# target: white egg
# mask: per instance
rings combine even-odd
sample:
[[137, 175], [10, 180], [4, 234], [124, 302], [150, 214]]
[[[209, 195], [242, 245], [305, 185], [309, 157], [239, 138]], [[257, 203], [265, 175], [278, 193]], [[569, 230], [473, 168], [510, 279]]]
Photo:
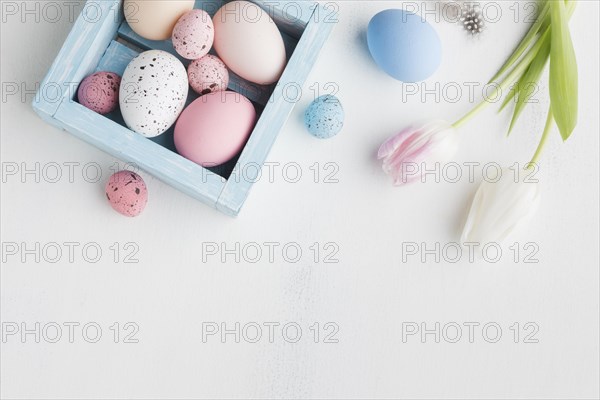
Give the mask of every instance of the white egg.
[[164, 40], [170, 38], [174, 27], [179, 18], [187, 12], [193, 9], [195, 0], [124, 0], [123, 6], [123, 10], [126, 20], [134, 32], [143, 37], [150, 40]]
[[176, 57], [164, 51], [158, 50], [150, 50], [140, 54], [131, 61], [124, 72], [121, 83], [119, 97], [120, 107], [125, 123], [130, 129], [147, 137], [154, 137], [163, 133], [171, 127], [178, 117], [185, 105], [188, 92], [188, 81], [186, 69]]
[[213, 23], [215, 31], [213, 46], [219, 56], [227, 66], [238, 75], [247, 80], [259, 84], [270, 84], [276, 82], [280, 77], [286, 65], [286, 52], [282, 36], [272, 18], [257, 5], [246, 1], [234, 1], [226, 4], [219, 9], [213, 18]]

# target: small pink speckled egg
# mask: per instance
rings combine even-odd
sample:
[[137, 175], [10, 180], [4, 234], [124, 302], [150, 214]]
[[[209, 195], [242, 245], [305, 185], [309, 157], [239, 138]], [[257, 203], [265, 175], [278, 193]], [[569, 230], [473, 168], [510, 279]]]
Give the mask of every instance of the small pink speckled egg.
[[112, 175], [106, 185], [105, 190], [107, 198], [113, 209], [123, 215], [130, 217], [135, 217], [142, 213], [147, 203], [148, 197], [148, 193], [146, 185], [142, 178], [134, 172], [123, 170]]
[[229, 82], [229, 73], [226, 66], [218, 57], [211, 55], [205, 55], [205, 56], [190, 63], [188, 67], [188, 78], [190, 85], [195, 92], [201, 95], [203, 95], [214, 92], [227, 90]]
[[97, 72], [83, 79], [78, 89], [78, 100], [80, 104], [100, 114], [106, 114], [115, 110], [119, 103], [119, 90], [121, 78], [118, 74], [111, 72]]
[[194, 60], [206, 55], [210, 50], [212, 46], [214, 38], [214, 28], [212, 20], [208, 13], [200, 9], [194, 9], [181, 16], [173, 29], [172, 38], [173, 45], [178, 54], [187, 59]]

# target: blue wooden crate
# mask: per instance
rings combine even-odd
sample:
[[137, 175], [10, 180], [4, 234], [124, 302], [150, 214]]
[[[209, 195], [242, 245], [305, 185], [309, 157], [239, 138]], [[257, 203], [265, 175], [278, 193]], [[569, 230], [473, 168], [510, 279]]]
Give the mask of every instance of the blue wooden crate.
[[[206, 169], [177, 154], [173, 144], [173, 128], [156, 138], [148, 139], [126, 128], [119, 110], [104, 117], [76, 103], [76, 88], [84, 78], [95, 71], [112, 71], [122, 75], [127, 65], [139, 52], [151, 49], [165, 50], [177, 56], [170, 41], [149, 41], [135, 34], [124, 19], [122, 0], [88, 0], [68, 37], [43, 82], [33, 104], [34, 109], [44, 120], [69, 132], [118, 158], [135, 165], [185, 193], [229, 215], [238, 214], [278, 134], [294, 107], [294, 103], [285, 93], [302, 87], [334, 24], [320, 5], [311, 1], [251, 0], [269, 12], [282, 33], [288, 56], [288, 65], [277, 84], [262, 86], [246, 81], [232, 73], [229, 88], [247, 96], [255, 105], [260, 117], [242, 152], [237, 158], [222, 166]], [[196, 0], [195, 8], [202, 8], [212, 16], [227, 0]], [[191, 89], [187, 104], [197, 97]]]

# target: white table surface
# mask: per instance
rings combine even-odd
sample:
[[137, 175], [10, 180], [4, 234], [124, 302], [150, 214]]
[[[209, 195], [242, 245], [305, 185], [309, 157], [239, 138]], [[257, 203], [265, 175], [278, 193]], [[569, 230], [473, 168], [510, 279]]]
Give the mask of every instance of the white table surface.
[[[394, 189], [373, 156], [382, 140], [410, 123], [427, 118], [456, 119], [473, 105], [466, 94], [455, 102], [409, 96], [403, 104], [403, 86], [378, 70], [368, 53], [364, 34], [368, 21], [378, 11], [401, 2], [349, 1], [339, 3], [339, 22], [304, 87], [303, 94], [269, 156], [275, 174], [256, 183], [238, 219], [228, 218], [142, 172], [151, 196], [143, 216], [129, 220], [112, 211], [104, 197], [103, 184], [118, 160], [43, 122], [31, 109], [32, 93], [23, 93], [41, 81], [71, 28], [67, 2], [56, 2], [64, 14], [55, 21], [5, 13], [3, 0], [1, 154], [3, 171], [13, 167], [41, 170], [40, 183], [33, 174], [4, 176], [1, 199], [3, 262], [1, 270], [2, 329], [1, 394], [3, 398], [405, 398], [598, 398], [599, 244], [598, 2], [582, 0], [570, 25], [580, 66], [580, 121], [570, 141], [563, 144], [555, 130], [539, 167], [544, 199], [533, 222], [504, 245], [500, 262], [470, 261], [466, 255], [457, 263], [410, 255], [403, 263], [403, 244], [415, 242], [431, 248], [457, 242], [468, 205], [482, 177], [478, 168], [473, 182], [419, 184]], [[477, 39], [468, 38], [455, 24], [432, 21], [443, 42], [443, 64], [423, 88], [452, 83], [487, 82], [527, 30], [525, 4], [498, 2], [503, 15]], [[528, 162], [541, 133], [548, 104], [546, 74], [535, 104], [530, 104], [510, 139], [505, 137], [510, 113], [497, 114], [495, 105], [461, 129], [462, 144], [455, 161], [508, 164]], [[303, 128], [301, 115], [313, 96], [312, 84], [323, 88], [328, 81], [336, 84], [347, 115], [344, 131], [331, 141], [314, 140]], [[441, 342], [435, 343], [435, 334], [403, 336], [403, 331], [423, 323], [428, 330], [440, 323]], [[214, 326], [235, 330], [238, 322], [241, 337], [202, 334]], [[210, 255], [212, 246], [240, 247], [240, 262], [224, 251]], [[102, 250], [100, 262], [87, 262], [81, 251], [86, 244], [91, 258], [96, 247]], [[126, 244], [137, 247], [136, 263], [125, 263]], [[137, 326], [136, 343], [125, 343], [125, 334]], [[32, 333], [21, 336], [22, 328], [34, 330], [39, 322], [40, 343]], [[62, 179], [52, 184], [55, 163], [61, 166]], [[537, 263], [525, 263], [525, 255], [536, 249]], [[335, 168], [336, 183], [325, 183], [325, 174]], [[58, 262], [53, 262], [55, 242], [64, 253]], [[99, 164], [102, 175], [99, 184], [90, 182]], [[40, 246], [40, 260], [23, 250]], [[520, 250], [516, 264], [510, 246], [516, 241]], [[324, 263], [326, 255], [336, 249], [335, 263]], [[6, 91], [13, 82], [21, 88], [15, 96]], [[298, 262], [291, 263], [295, 247], [303, 252]], [[458, 323], [463, 337], [451, 344]], [[68, 323], [79, 323], [69, 341]], [[93, 344], [96, 325], [102, 329], [102, 337]], [[68, 253], [68, 242], [76, 242], [72, 261]], [[299, 182], [293, 183], [296, 166], [303, 172]], [[270, 241], [277, 243], [272, 260], [268, 251]], [[297, 343], [292, 343], [297, 326], [303, 330]], [[253, 264], [257, 243], [263, 256]], [[470, 341], [468, 323], [478, 324]], [[252, 344], [258, 324], [263, 336]], [[115, 322], [119, 323], [118, 344], [114, 340]], [[59, 325], [62, 337], [51, 344]], [[69, 179], [67, 165], [73, 165], [73, 180]], [[503, 334], [492, 344], [498, 326]]]

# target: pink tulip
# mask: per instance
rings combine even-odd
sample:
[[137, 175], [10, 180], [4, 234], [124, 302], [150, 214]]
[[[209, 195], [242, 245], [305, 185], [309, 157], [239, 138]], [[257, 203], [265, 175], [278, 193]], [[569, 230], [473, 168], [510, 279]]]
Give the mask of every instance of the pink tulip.
[[392, 177], [394, 185], [401, 185], [421, 180], [421, 172], [428, 169], [427, 165], [435, 163], [448, 161], [455, 154], [458, 147], [458, 135], [453, 126], [444, 121], [434, 121], [417, 128], [412, 126], [405, 129], [390, 138], [382, 144], [378, 152], [378, 159], [383, 161], [383, 171]]

